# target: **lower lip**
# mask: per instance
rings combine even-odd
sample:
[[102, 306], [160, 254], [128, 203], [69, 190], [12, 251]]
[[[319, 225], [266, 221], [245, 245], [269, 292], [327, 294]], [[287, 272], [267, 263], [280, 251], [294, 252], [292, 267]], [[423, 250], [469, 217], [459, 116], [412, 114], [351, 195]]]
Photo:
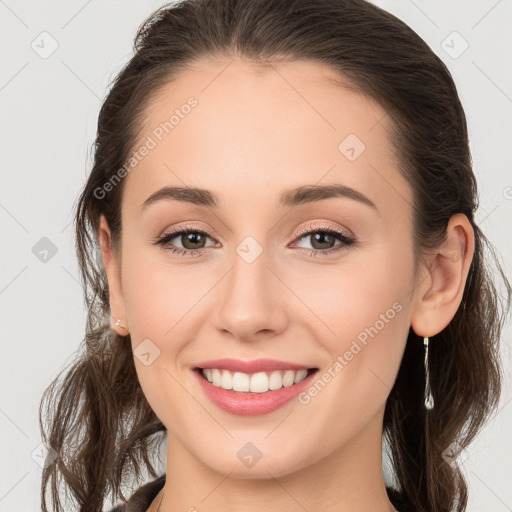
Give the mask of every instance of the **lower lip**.
[[318, 370], [311, 373], [304, 379], [298, 383], [287, 387], [283, 387], [277, 390], [270, 390], [264, 393], [242, 392], [238, 392], [231, 390], [226, 390], [220, 387], [215, 386], [203, 377], [200, 370], [193, 370], [197, 377], [202, 388], [209, 399], [216, 405], [223, 410], [233, 415], [253, 416], [265, 414], [275, 411], [282, 406], [292, 400], [306, 388], [310, 385]]

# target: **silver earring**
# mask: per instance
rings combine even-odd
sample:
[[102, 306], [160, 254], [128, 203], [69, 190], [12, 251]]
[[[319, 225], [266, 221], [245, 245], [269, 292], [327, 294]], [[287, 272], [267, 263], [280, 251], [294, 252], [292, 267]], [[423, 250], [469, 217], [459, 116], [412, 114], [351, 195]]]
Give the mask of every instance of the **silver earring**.
[[431, 410], [434, 406], [434, 401], [433, 396], [431, 391], [429, 370], [428, 363], [428, 350], [429, 338], [424, 336], [424, 341], [425, 353], [424, 357], [425, 377], [425, 382], [424, 405], [427, 410]]
[[126, 329], [127, 328], [123, 325], [121, 323], [120, 319], [118, 319], [115, 324], [115, 325], [124, 328], [122, 329]]

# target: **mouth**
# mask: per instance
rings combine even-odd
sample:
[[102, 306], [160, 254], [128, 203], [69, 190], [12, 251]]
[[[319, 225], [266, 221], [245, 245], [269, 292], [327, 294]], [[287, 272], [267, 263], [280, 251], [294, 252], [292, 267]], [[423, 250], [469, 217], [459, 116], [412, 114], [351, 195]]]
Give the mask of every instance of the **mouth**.
[[248, 373], [230, 370], [222, 368], [206, 368], [196, 367], [192, 369], [198, 373], [202, 379], [219, 388], [229, 391], [247, 394], [259, 394], [277, 390], [294, 386], [306, 379], [319, 370], [318, 368], [277, 370]]
[[298, 368], [292, 369], [288, 367], [263, 371], [256, 371], [252, 373], [247, 373], [212, 367], [207, 368], [197, 367], [191, 368], [195, 374], [200, 388], [204, 394], [215, 406], [232, 415], [245, 416], [256, 416], [268, 414], [290, 403], [300, 395], [307, 387], [312, 385], [320, 368], [308, 368], [297, 364]]

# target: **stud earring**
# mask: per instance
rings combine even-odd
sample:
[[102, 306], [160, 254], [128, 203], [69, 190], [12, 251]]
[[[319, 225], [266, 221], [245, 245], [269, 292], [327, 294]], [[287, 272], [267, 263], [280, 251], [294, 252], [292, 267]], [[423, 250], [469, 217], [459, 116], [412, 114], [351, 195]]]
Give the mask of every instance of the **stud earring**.
[[424, 406], [427, 410], [431, 410], [434, 406], [434, 401], [433, 396], [431, 391], [429, 369], [428, 362], [428, 358], [429, 338], [424, 336], [424, 342], [425, 352], [424, 356], [425, 378]]
[[115, 324], [117, 326], [121, 327], [126, 330], [128, 329], [123, 325], [122, 326], [121, 321], [122, 320], [118, 319]]

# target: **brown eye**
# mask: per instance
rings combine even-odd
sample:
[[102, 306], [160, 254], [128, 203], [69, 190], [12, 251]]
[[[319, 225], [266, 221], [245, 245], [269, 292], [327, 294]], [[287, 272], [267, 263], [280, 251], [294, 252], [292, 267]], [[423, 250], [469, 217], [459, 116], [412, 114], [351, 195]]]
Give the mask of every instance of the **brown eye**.
[[318, 232], [314, 234], [305, 235], [310, 238], [313, 248], [320, 250], [333, 248], [337, 238], [333, 235], [325, 232]]
[[[203, 231], [184, 227], [163, 234], [156, 242], [156, 244], [161, 245], [166, 250], [172, 251], [177, 254], [190, 255], [196, 255], [202, 253], [207, 246], [205, 245], [208, 238], [211, 238], [209, 234]], [[179, 246], [180, 243], [182, 247]]]
[[[306, 253], [313, 256], [331, 254], [344, 249], [356, 242], [354, 237], [349, 236], [338, 230], [330, 226], [310, 226], [308, 231], [302, 231], [296, 240], [300, 241], [309, 240], [313, 249], [305, 248]], [[340, 240], [340, 243], [336, 244], [336, 240]]]
[[203, 233], [199, 232], [187, 232], [189, 233], [178, 235], [180, 236], [180, 240], [185, 249], [199, 249], [204, 247], [205, 237]]

